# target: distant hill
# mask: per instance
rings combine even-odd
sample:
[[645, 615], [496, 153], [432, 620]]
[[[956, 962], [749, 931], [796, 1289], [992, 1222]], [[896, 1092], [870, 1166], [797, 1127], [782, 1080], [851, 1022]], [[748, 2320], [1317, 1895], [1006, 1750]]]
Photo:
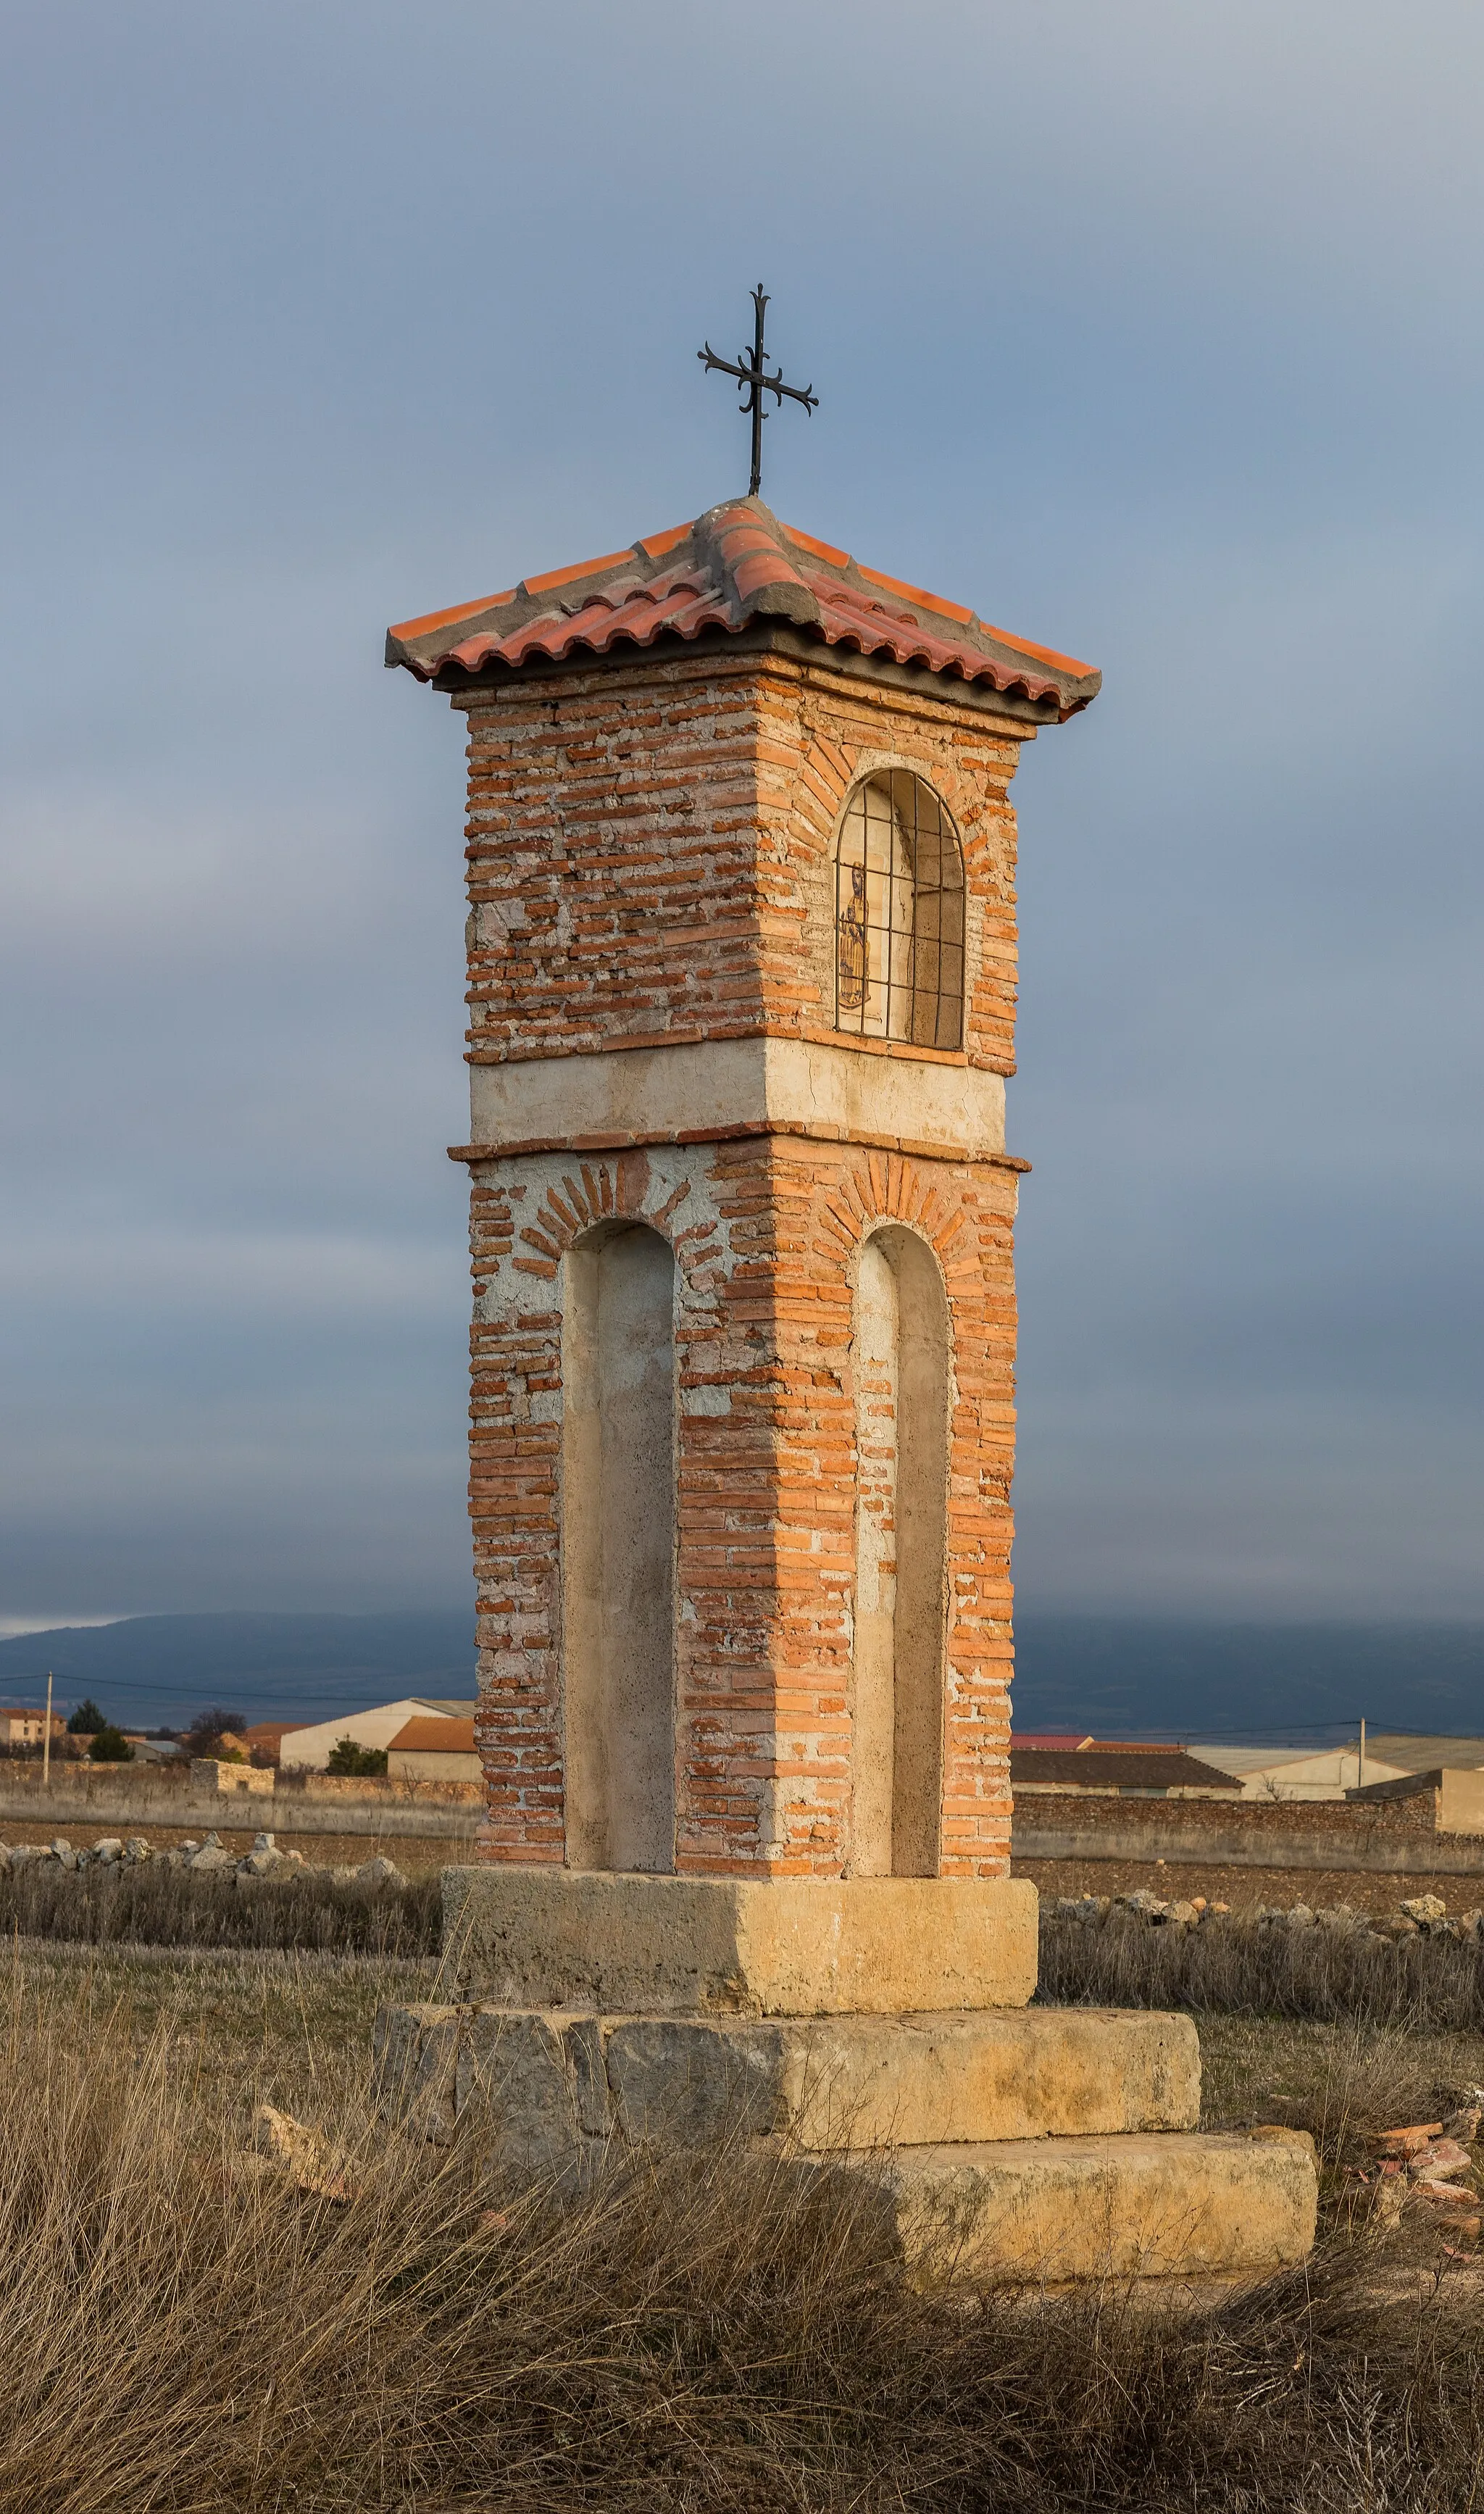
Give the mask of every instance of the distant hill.
[[0, 1694], [40, 1699], [48, 1668], [55, 1673], [57, 1699], [64, 1707], [91, 1693], [111, 1716], [134, 1725], [184, 1725], [199, 1709], [219, 1703], [253, 1720], [302, 1717], [308, 1721], [411, 1692], [464, 1698], [474, 1692], [473, 1613], [466, 1608], [372, 1614], [217, 1613], [141, 1616], [96, 1627], [65, 1628], [0, 1641]]
[[1018, 1618], [1014, 1720], [1023, 1731], [1085, 1728], [1107, 1735], [1274, 1740], [1352, 1729], [1361, 1716], [1377, 1727], [1469, 1735], [1484, 1733], [1484, 1623], [1280, 1623], [1043, 1615], [1028, 1611]]
[[[1362, 1715], [1377, 1727], [1464, 1734], [1484, 1734], [1484, 1623], [1303, 1624], [1047, 1615], [1026, 1611], [1019, 1620], [1015, 1721], [1021, 1731], [1087, 1729], [1105, 1735], [1282, 1740], [1348, 1730]], [[464, 1697], [473, 1691], [473, 1610], [466, 1608], [360, 1615], [246, 1613], [157, 1615], [0, 1641], [0, 1695], [37, 1700], [50, 1666], [63, 1708], [91, 1692], [111, 1715], [138, 1725], [184, 1724], [197, 1710], [218, 1702], [252, 1719], [317, 1718], [407, 1692]]]

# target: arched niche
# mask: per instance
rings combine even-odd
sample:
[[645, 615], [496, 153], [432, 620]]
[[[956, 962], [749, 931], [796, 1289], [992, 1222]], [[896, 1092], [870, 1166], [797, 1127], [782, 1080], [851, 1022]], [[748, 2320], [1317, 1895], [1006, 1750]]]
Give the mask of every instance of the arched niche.
[[949, 813], [934, 791], [908, 770], [881, 769], [862, 781], [851, 793], [840, 823], [835, 849], [835, 1028], [843, 1033], [945, 1050], [962, 1047], [965, 957], [965, 886], [961, 846]]
[[675, 1842], [675, 1426], [674, 1259], [664, 1237], [644, 1226], [625, 1226], [588, 1235], [564, 1260], [561, 1539], [567, 1863], [576, 1868], [672, 1872]]
[[853, 1341], [857, 1452], [855, 1641], [852, 1706], [852, 1869], [862, 1875], [937, 1875], [941, 1859], [949, 1420], [949, 1316], [941, 1273], [931, 1249], [911, 1232], [889, 1225], [872, 1234], [859, 1253]]

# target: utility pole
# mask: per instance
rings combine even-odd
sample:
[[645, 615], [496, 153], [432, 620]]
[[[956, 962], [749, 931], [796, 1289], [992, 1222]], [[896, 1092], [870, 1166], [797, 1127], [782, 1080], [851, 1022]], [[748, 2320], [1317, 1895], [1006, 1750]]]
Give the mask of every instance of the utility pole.
[[53, 1672], [49, 1671], [47, 1678], [47, 1697], [44, 1735], [44, 1752], [43, 1790], [49, 1791], [53, 1697]]
[[1363, 1789], [1365, 1784], [1366, 1721], [1362, 1717], [1359, 1723], [1358, 1768], [1358, 1787]]

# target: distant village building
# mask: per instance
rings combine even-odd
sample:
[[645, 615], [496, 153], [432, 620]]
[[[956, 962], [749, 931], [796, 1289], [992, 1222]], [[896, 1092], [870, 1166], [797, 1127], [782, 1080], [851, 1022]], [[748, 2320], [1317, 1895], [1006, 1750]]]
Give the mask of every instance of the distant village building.
[[423, 1716], [409, 1721], [390, 1742], [387, 1751], [387, 1777], [391, 1780], [431, 1780], [479, 1782], [482, 1769], [475, 1737], [473, 1719]]
[[386, 1749], [411, 1720], [471, 1723], [476, 1705], [472, 1700], [410, 1697], [387, 1704], [340, 1714], [330, 1720], [283, 1731], [278, 1759], [281, 1770], [327, 1770], [334, 1748], [344, 1737], [370, 1749]]
[[1199, 1747], [1203, 1758], [1239, 1781], [1243, 1798], [1293, 1801], [1340, 1801], [1362, 1788], [1401, 1781], [1407, 1776], [1447, 1768], [1463, 1770], [1484, 1768], [1484, 1739], [1376, 1731], [1368, 1737], [1362, 1759], [1358, 1737], [1343, 1745], [1317, 1749], [1271, 1745]]
[[[46, 1715], [43, 1709], [24, 1707], [0, 1707], [0, 1746], [14, 1747], [42, 1746], [46, 1730]], [[65, 1734], [65, 1722], [54, 1714], [52, 1721], [52, 1734], [54, 1739]]]
[[1239, 1795], [1239, 1783], [1213, 1763], [1195, 1757], [1178, 1746], [1123, 1741], [1081, 1740], [1071, 1748], [1011, 1738], [1011, 1779], [1017, 1800], [1040, 1792], [1156, 1797], [1234, 1798]]

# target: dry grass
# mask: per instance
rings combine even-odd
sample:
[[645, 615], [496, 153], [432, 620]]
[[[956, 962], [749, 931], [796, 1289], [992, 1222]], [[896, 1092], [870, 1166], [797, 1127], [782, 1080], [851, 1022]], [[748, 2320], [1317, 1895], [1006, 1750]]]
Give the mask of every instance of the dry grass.
[[[494, 2182], [474, 2134], [451, 2152], [393, 2139], [366, 2109], [366, 2023], [378, 1993], [408, 1990], [411, 1967], [286, 1957], [162, 1960], [119, 1951], [18, 1949], [0, 2007], [0, 2506], [6, 2514], [381, 2514], [517, 2507], [539, 2514], [773, 2514], [974, 2513], [1184, 2514], [1459, 2514], [1483, 2502], [1484, 2312], [1464, 2276], [1391, 2303], [1396, 2260], [1356, 2231], [1332, 2239], [1309, 2270], [1206, 2311], [1171, 2314], [1115, 2291], [1075, 2301], [915, 2292], [858, 2184], [739, 2152], [631, 2164], [577, 2204]], [[345, 2164], [351, 2197], [340, 2207], [244, 2166], [250, 2104], [266, 2088], [317, 2125]], [[1385, 2110], [1397, 2092], [1398, 2050], [1311, 2030], [1353, 2132], [1365, 2100]], [[261, 2069], [248, 2066], [255, 1997], [264, 2019]]]
[[1123, 1895], [1142, 1887], [1167, 1900], [1201, 1895], [1211, 1902], [1222, 1901], [1238, 1913], [1254, 1913], [1259, 1905], [1288, 1907], [1302, 1902], [1315, 1908], [1347, 1903], [1377, 1918], [1391, 1914], [1402, 1899], [1431, 1891], [1457, 1912], [1484, 1903], [1484, 1860], [1470, 1873], [1439, 1872], [1423, 1867], [1401, 1871], [1245, 1866], [1210, 1860], [1035, 1860], [1012, 1857], [1012, 1873], [1035, 1884], [1045, 1903], [1063, 1897]]
[[291, 1876], [240, 1880], [234, 1875], [202, 1875], [153, 1860], [68, 1872], [52, 1862], [32, 1862], [0, 1879], [0, 1934], [168, 1947], [300, 1950], [394, 1958], [435, 1954], [441, 1936], [441, 1873], [427, 1873], [393, 1884], [336, 1884], [326, 1868], [310, 1868]]
[[1265, 2122], [1312, 2129], [1326, 2166], [1369, 2164], [1373, 2135], [1401, 2124], [1437, 2119], [1458, 2108], [1469, 2088], [1484, 2082], [1484, 2036], [1420, 2034], [1400, 2028], [1207, 2015], [1199, 2020], [1202, 2066], [1202, 2125], [1210, 2129], [1250, 2128]]
[[1199, 1927], [1160, 1926], [1114, 1906], [1101, 1922], [1085, 1922], [1042, 1908], [1038, 1996], [1056, 2006], [1085, 2004], [1329, 2020], [1424, 2032], [1484, 2030], [1484, 1942], [1423, 1934], [1392, 1941], [1360, 1926], [1273, 1926], [1236, 1916], [1206, 1920]]

